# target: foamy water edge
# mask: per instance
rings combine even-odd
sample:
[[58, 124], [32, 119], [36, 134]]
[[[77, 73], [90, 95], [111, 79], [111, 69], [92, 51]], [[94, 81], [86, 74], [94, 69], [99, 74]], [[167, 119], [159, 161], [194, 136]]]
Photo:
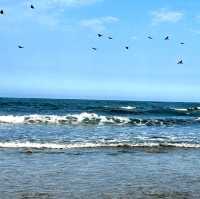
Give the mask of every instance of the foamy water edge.
[[0, 142], [0, 148], [20, 148], [39, 149], [68, 149], [94, 148], [150, 148], [159, 147], [163, 147], [186, 148], [200, 148], [200, 144], [178, 143], [134, 143], [136, 144], [128, 143], [94, 143], [90, 142], [84, 143], [73, 143], [69, 144], [55, 143], [47, 143], [27, 142]]
[[129, 117], [113, 116], [108, 116], [100, 115], [93, 113], [82, 113], [78, 114], [69, 114], [64, 116], [54, 115], [28, 115], [18, 116], [10, 115], [0, 116], [0, 124], [71, 124], [75, 125], [80, 124], [87, 124], [102, 125], [107, 124], [124, 125], [128, 124], [130, 125], [143, 126], [147, 125], [151, 126], [155, 125], [164, 125], [189, 124], [198, 123], [200, 122], [200, 118], [179, 119], [171, 118], [148, 119], [134, 118]]

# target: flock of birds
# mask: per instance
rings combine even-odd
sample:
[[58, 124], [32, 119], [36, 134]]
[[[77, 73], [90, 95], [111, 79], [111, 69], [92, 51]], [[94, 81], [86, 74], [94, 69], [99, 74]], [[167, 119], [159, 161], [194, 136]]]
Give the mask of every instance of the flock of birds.
[[[168, 36], [167, 35], [164, 39], [165, 41], [170, 40], [170, 37]], [[103, 34], [98, 33], [97, 36], [98, 37], [100, 38], [104, 36]], [[183, 60], [181, 59], [176, 63], [179, 64], [183, 64]], [[110, 36], [106, 37], [110, 40], [111, 40], [114, 38]], [[153, 40], [153, 37], [151, 36], [146, 37], [151, 40]], [[93, 47], [92, 50], [96, 51], [99, 50], [95, 47]], [[128, 50], [129, 50], [129, 46], [125, 46], [125, 49]], [[184, 45], [185, 43], [184, 42], [180, 42], [180, 45]]]
[[[0, 15], [4, 15], [4, 10], [2, 8], [0, 11]], [[19, 50], [20, 49], [24, 48], [24, 46], [20, 45], [18, 45]], [[31, 4], [30, 7], [31, 9], [35, 9], [34, 5]]]
[[[100, 38], [104, 36], [103, 34], [98, 33], [97, 36], [98, 37]], [[183, 64], [183, 60], [182, 59], [178, 61], [177, 64]], [[1, 9], [0, 11], [0, 15], [4, 15], [4, 10]], [[165, 40], [166, 40], [166, 41], [170, 39], [169, 36], [167, 36], [163, 39]], [[35, 6], [31, 4], [30, 7], [31, 9], [35, 9]], [[96, 47], [92, 47], [92, 50], [97, 51], [98, 49]], [[17, 47], [21, 49], [25, 47], [21, 45], [20, 45], [17, 45], [19, 46]], [[110, 36], [106, 37], [110, 40], [111, 40], [114, 38]], [[153, 40], [153, 37], [150, 36], [146, 37], [151, 40]], [[125, 46], [125, 49], [128, 50], [129, 50], [129, 46]], [[184, 45], [184, 42], [182, 42], [179, 44]]]

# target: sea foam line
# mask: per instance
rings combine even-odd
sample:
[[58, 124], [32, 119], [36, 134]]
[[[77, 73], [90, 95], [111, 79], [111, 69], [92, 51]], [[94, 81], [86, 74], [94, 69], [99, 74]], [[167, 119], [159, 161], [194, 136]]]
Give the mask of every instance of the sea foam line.
[[127, 110], [132, 110], [136, 109], [136, 107], [130, 106], [123, 106], [119, 108]]
[[200, 111], [200, 107], [192, 107], [190, 108], [170, 108], [173, 110], [183, 112], [197, 111]]
[[67, 144], [51, 143], [47, 143], [27, 142], [0, 142], [0, 148], [19, 148], [38, 149], [65, 149], [92, 148], [151, 148], [166, 147], [182, 148], [200, 148], [200, 144], [182, 143], [94, 143], [90, 142], [84, 143], [73, 143]]
[[200, 119], [199, 118], [179, 119], [174, 118], [146, 119], [140, 119], [128, 117], [112, 116], [108, 116], [98, 115], [94, 113], [81, 113], [79, 114], [69, 114], [65, 116], [51, 115], [35, 115], [13, 116], [15, 115], [0, 116], [0, 124], [4, 123], [9, 124], [72, 124], [74, 125], [81, 124], [102, 125], [107, 124], [124, 125], [126, 124], [138, 126], [151, 126], [172, 125], [179, 125], [192, 124], [199, 123]]
[[116, 116], [110, 117], [104, 116], [100, 116], [94, 113], [83, 113], [79, 114], [69, 114], [65, 116], [51, 115], [32, 115], [16, 116], [10, 115], [4, 116], [0, 116], [0, 123], [16, 124], [25, 123], [30, 123], [28, 124], [35, 123], [45, 123], [60, 124], [64, 123], [69, 124], [90, 123], [96, 124], [113, 123], [125, 124], [130, 122], [131, 121], [129, 118], [125, 117], [120, 117]]

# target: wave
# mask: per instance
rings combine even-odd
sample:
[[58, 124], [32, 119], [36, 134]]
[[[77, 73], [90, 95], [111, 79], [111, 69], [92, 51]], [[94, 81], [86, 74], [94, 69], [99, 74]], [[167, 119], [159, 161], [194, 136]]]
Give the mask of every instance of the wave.
[[51, 115], [35, 115], [13, 116], [15, 115], [0, 116], [0, 124], [4, 123], [9, 124], [69, 124], [76, 125], [80, 124], [101, 125], [109, 124], [120, 125], [126, 125], [145, 126], [160, 126], [164, 125], [168, 126], [175, 125], [188, 125], [200, 123], [200, 118], [190, 119], [165, 118], [163, 119], [141, 119], [125, 117], [113, 116], [108, 116], [98, 115], [94, 113], [82, 113], [80, 114], [69, 114], [65, 116]]
[[188, 108], [170, 108], [173, 110], [183, 112], [193, 112], [200, 111], [200, 107], [190, 107]]
[[200, 107], [195, 106], [193, 107], [139, 107], [127, 105], [128, 106], [120, 106], [116, 107], [110, 106], [96, 106], [90, 107], [89, 105], [86, 109], [86, 110], [90, 110], [96, 112], [96, 111], [101, 112], [112, 113], [131, 114], [129, 113], [140, 114], [160, 114], [164, 115], [167, 114], [178, 115], [182, 114], [185, 115], [184, 112], [193, 113], [200, 112]]
[[132, 110], [136, 109], [136, 107], [130, 106], [123, 106], [119, 108], [127, 110]]
[[137, 110], [137, 107], [131, 106], [120, 106], [116, 107], [112, 106], [92, 106], [94, 107], [89, 106], [84, 108], [87, 113], [88, 111], [91, 112], [99, 113], [103, 114], [101, 113], [112, 114], [137, 114], [141, 113]]
[[83, 123], [87, 124], [102, 124], [106, 123], [119, 124], [126, 124], [130, 122], [131, 121], [129, 118], [125, 117], [121, 117], [113, 116], [114, 117], [100, 116], [99, 115], [92, 113], [83, 113], [79, 114], [73, 114], [75, 115], [69, 114], [65, 116], [51, 115], [33, 115], [15, 116], [11, 115], [5, 116], [0, 116], [0, 123], [17, 124], [23, 123], [26, 124], [45, 123], [48, 124], [79, 124]]
[[152, 115], [177, 116], [189, 116], [187, 115], [196, 116], [200, 116], [200, 107], [196, 107], [180, 108], [159, 107], [149, 108], [145, 108], [130, 106], [113, 107], [109, 107], [99, 107], [98, 109], [94, 108], [90, 110], [92, 110], [95, 112], [105, 113], [112, 114], [123, 114], [127, 115], [131, 114], [138, 115]]
[[44, 143], [30, 142], [26, 141], [28, 142], [0, 142], [0, 148], [16, 148], [35, 149], [77, 149], [86, 148], [84, 149], [91, 148], [200, 148], [200, 144], [192, 143], [169, 143], [171, 142], [159, 143], [154, 142], [146, 143], [121, 143], [117, 142], [115, 143], [109, 142], [105, 143], [107, 142], [91, 143], [93, 142], [73, 143], [66, 144], [58, 143]]
[[162, 107], [146, 108], [136, 107], [132, 106], [128, 106], [114, 107], [105, 106], [103, 107], [91, 107], [86, 110], [86, 111], [98, 113], [102, 114], [103, 113], [110, 114], [129, 115], [154, 115], [173, 116], [200, 116], [200, 107], [179, 108], [170, 108], [165, 107], [161, 108]]
[[184, 112], [187, 112], [189, 110], [185, 108], [173, 108], [172, 110]]

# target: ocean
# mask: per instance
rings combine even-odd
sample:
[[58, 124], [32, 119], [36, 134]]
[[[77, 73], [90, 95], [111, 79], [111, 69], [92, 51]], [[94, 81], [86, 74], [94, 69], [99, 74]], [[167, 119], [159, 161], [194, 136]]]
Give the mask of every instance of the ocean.
[[200, 198], [200, 124], [200, 103], [178, 103], [150, 102], [116, 101], [39, 99], [22, 99], [0, 98], [0, 198], [83, 198], [174, 198]]

